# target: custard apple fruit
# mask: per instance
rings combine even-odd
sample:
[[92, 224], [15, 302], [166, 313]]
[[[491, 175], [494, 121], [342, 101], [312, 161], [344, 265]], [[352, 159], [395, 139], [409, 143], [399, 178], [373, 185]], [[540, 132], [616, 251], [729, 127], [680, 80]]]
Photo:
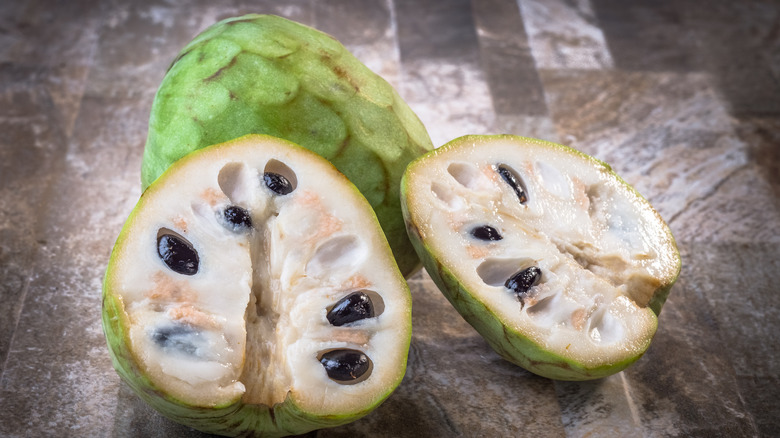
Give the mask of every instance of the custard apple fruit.
[[144, 193], [120, 233], [109, 262], [103, 286], [103, 324], [113, 362], [120, 376], [149, 404], [173, 420], [206, 432], [235, 436], [283, 436], [346, 423], [367, 414], [391, 394], [404, 376], [411, 334], [411, 297], [372, 209], [354, 185], [319, 155], [289, 142], [268, 136], [252, 135], [196, 151], [173, 164]]
[[455, 140], [411, 163], [402, 181], [403, 206], [408, 231], [428, 273], [450, 302], [502, 357], [537, 374], [555, 379], [580, 380], [599, 378], [620, 371], [642, 356], [656, 332], [659, 312], [681, 268], [680, 256], [669, 228], [649, 203], [604, 163], [568, 147], [533, 139], [508, 136], [467, 136]]

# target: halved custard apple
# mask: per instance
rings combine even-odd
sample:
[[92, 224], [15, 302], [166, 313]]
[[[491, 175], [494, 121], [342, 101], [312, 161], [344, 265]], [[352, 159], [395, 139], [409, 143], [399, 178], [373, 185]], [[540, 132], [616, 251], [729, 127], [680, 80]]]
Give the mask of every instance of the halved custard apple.
[[106, 273], [103, 294], [103, 323], [114, 365], [122, 377], [147, 402], [173, 420], [210, 433], [247, 436], [282, 436], [342, 424], [367, 414], [389, 396], [404, 376], [411, 332], [411, 298], [370, 205], [341, 173], [317, 154], [278, 138], [252, 135], [194, 152], [177, 162], [144, 192], [117, 240]]
[[657, 328], [658, 315], [682, 264], [670, 229], [649, 203], [604, 163], [568, 147], [538, 140], [508, 136], [467, 136], [455, 140], [411, 163], [402, 179], [402, 201], [407, 229], [429, 275], [458, 311], [502, 357], [537, 374], [560, 380], [585, 380], [606, 376], [626, 368], [646, 351]]

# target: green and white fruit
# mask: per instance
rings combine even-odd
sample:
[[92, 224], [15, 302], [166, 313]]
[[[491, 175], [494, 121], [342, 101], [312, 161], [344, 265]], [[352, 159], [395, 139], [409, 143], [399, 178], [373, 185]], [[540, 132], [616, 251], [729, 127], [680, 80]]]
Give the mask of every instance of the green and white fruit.
[[532, 139], [512, 136], [469, 136], [455, 140], [411, 163], [402, 181], [402, 195], [408, 231], [427, 271], [452, 304], [502, 357], [540, 375], [561, 380], [582, 380], [602, 377], [620, 371], [638, 359], [646, 351], [657, 328], [657, 316], [682, 266], [671, 231], [650, 204], [612, 171], [608, 165], [568, 147]]
[[103, 292], [103, 324], [113, 361], [120, 375], [144, 400], [171, 419], [211, 433], [248, 436], [282, 436], [342, 424], [366, 415], [392, 393], [404, 375], [411, 333], [411, 297], [370, 205], [342, 174], [320, 156], [287, 141], [266, 136], [252, 135], [194, 152], [178, 161], [145, 191], [120, 233], [107, 268]]
[[432, 149], [431, 141], [423, 125], [390, 84], [368, 69], [332, 37], [309, 27], [276, 16], [248, 15], [222, 21], [205, 30], [182, 50], [167, 72], [156, 95], [151, 112], [142, 168], [142, 181], [144, 189], [174, 162], [193, 150], [253, 133], [265, 134], [286, 139], [318, 153], [330, 161], [355, 184], [373, 207], [387, 237], [402, 273], [406, 275], [418, 270], [420, 263], [405, 233], [399, 198], [399, 183], [405, 167], [411, 160]]

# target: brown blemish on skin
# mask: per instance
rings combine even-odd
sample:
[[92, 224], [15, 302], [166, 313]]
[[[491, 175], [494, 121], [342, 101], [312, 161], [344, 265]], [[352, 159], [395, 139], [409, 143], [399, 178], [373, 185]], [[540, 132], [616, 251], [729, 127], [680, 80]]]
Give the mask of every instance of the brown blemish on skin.
[[218, 79], [222, 74], [233, 66], [234, 66], [237, 61], [238, 54], [232, 58], [228, 64], [220, 68], [214, 73], [210, 76], [204, 79], [203, 82], [209, 82], [213, 80]]
[[333, 65], [333, 61], [329, 54], [322, 57], [322, 61], [327, 65], [331, 65], [332, 70], [339, 80], [345, 81], [354, 89], [356, 93], [360, 93], [360, 85], [355, 82], [355, 78], [349, 74], [348, 70], [339, 65]]
[[344, 79], [349, 77], [348, 73], [345, 69], [338, 65], [333, 67], [334, 72], [340, 79]]

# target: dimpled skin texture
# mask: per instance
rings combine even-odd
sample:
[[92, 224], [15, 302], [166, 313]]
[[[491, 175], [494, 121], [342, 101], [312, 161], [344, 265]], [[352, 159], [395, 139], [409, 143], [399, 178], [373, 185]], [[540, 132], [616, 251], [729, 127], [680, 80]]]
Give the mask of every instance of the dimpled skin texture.
[[330, 161], [355, 184], [374, 209], [402, 273], [407, 276], [419, 269], [420, 263], [406, 234], [399, 199], [400, 180], [407, 163], [433, 148], [425, 127], [392, 87], [360, 62], [332, 37], [309, 27], [276, 16], [248, 15], [222, 21], [208, 28], [185, 47], [171, 65], [155, 97], [150, 117], [148, 136], [142, 164], [142, 182], [144, 190], [175, 161], [194, 150], [252, 133], [266, 134], [287, 139], [319, 154]]

